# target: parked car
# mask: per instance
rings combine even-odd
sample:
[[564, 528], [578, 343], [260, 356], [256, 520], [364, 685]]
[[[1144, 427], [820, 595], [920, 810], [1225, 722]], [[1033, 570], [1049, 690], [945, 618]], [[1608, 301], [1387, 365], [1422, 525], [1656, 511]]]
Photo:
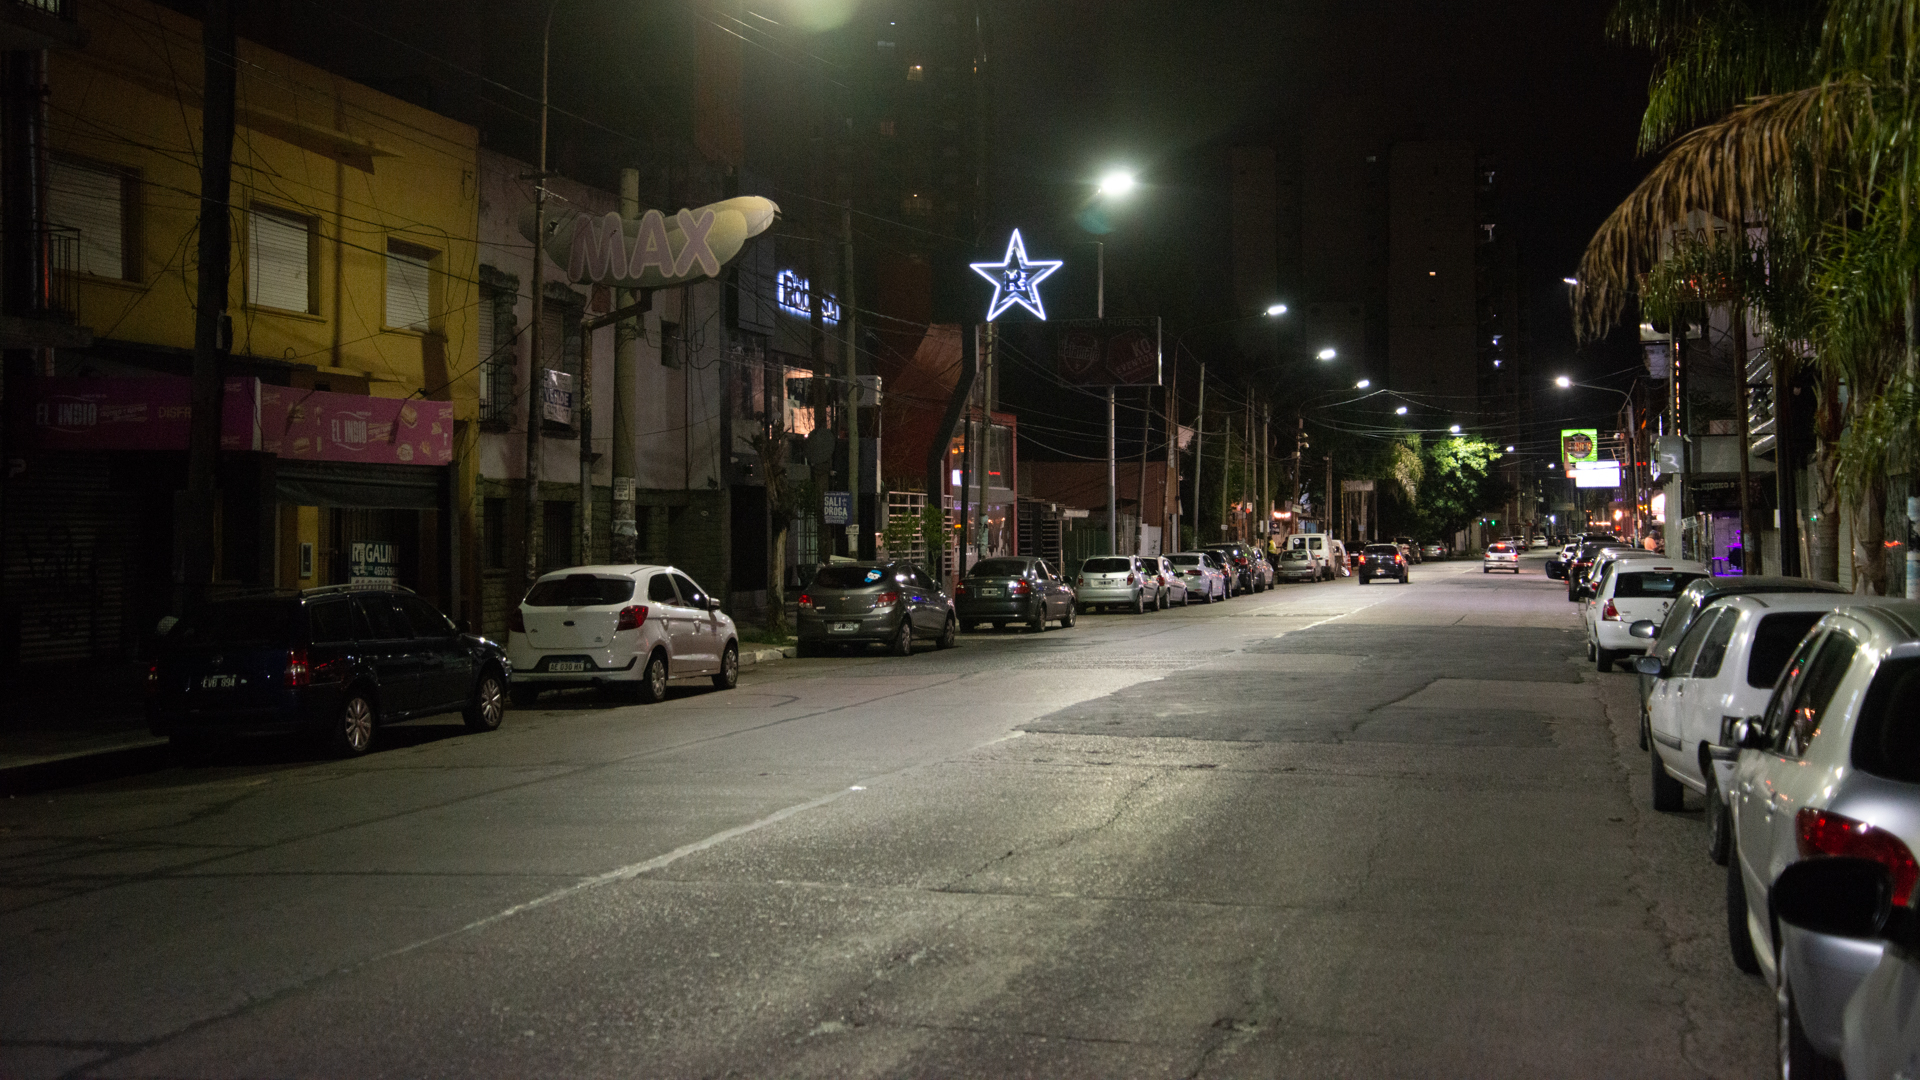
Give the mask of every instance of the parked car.
[[1228, 576], [1211, 552], [1178, 552], [1166, 557], [1174, 569], [1185, 581], [1190, 595], [1196, 595], [1206, 604], [1229, 598]]
[[1344, 576], [1346, 571], [1339, 565], [1346, 562], [1346, 550], [1341, 541], [1324, 533], [1300, 533], [1288, 537], [1287, 550], [1305, 550], [1320, 563], [1326, 580], [1331, 580], [1337, 576]]
[[1516, 545], [1510, 541], [1501, 540], [1489, 543], [1483, 554], [1483, 574], [1499, 569], [1509, 571], [1517, 575], [1520, 571], [1518, 550]]
[[1892, 902], [1898, 888], [1894, 874], [1880, 861], [1858, 857], [1832, 856], [1802, 860], [1785, 868], [1769, 893], [1779, 921], [1807, 932], [1843, 938], [1894, 943], [1845, 1003], [1842, 1018], [1841, 1064], [1848, 1080], [1907, 1080], [1914, 1075], [1914, 1063], [1920, 1060], [1920, 922], [1910, 909]]
[[893, 655], [907, 656], [919, 640], [932, 640], [939, 650], [954, 646], [959, 623], [953, 602], [939, 582], [920, 565], [909, 561], [837, 562], [821, 567], [798, 599], [797, 644], [801, 655], [819, 655], [826, 647], [864, 647], [870, 644], [884, 644]]
[[1882, 958], [1881, 942], [1822, 933], [1778, 922], [1773, 889], [1787, 868], [1803, 860], [1834, 856], [1864, 858], [1880, 863], [1892, 876], [1891, 904], [1909, 907], [1920, 871], [1912, 852], [1920, 841], [1920, 660], [1920, 604], [1901, 601], [1842, 609], [1823, 616], [1788, 660], [1762, 715], [1734, 721], [1729, 735], [1739, 751], [1728, 789], [1732, 832], [1727, 895], [1729, 945], [1737, 967], [1761, 974], [1775, 990], [1781, 1075], [1830, 1074], [1843, 1049], [1843, 1013], [1850, 998]]
[[1086, 610], [1105, 608], [1129, 609], [1137, 614], [1158, 608], [1159, 585], [1143, 559], [1136, 555], [1092, 557], [1083, 562], [1075, 584], [1080, 608]]
[[1581, 610], [1589, 644], [1589, 657], [1603, 673], [1633, 655], [1646, 652], [1650, 639], [1631, 635], [1630, 628], [1635, 621], [1663, 622], [1674, 600], [1690, 582], [1711, 576], [1709, 566], [1697, 563], [1668, 562], [1655, 558], [1616, 559], [1605, 564], [1604, 574], [1592, 600]]
[[1149, 573], [1153, 575], [1159, 586], [1160, 607], [1164, 610], [1176, 605], [1185, 606], [1190, 602], [1185, 580], [1178, 574], [1169, 560], [1164, 556], [1144, 556], [1142, 561]]
[[1563, 575], [1569, 584], [1568, 600], [1572, 602], [1583, 598], [1579, 590], [1581, 581], [1600, 552], [1607, 549], [1628, 549], [1632, 546], [1618, 537], [1589, 535], [1582, 537], [1572, 559], [1564, 565]]
[[1402, 584], [1408, 583], [1409, 565], [1405, 555], [1398, 544], [1378, 543], [1367, 545], [1362, 552], [1362, 560], [1358, 569], [1359, 583], [1364, 586], [1377, 576], [1396, 579]]
[[670, 679], [708, 677], [719, 690], [737, 686], [739, 663], [738, 635], [732, 619], [690, 577], [672, 566], [618, 564], [571, 567], [541, 576], [509, 616], [508, 650], [515, 674], [512, 696], [516, 705], [531, 706], [543, 690], [590, 686], [624, 690], [651, 704], [664, 698]]
[[1641, 656], [1634, 663], [1655, 682], [1646, 702], [1652, 760], [1652, 804], [1657, 811], [1682, 810], [1685, 788], [1705, 797], [1709, 829], [1709, 853], [1717, 864], [1727, 858], [1727, 806], [1713, 764], [1712, 748], [1732, 743], [1728, 727], [1733, 719], [1763, 714], [1786, 661], [1814, 625], [1832, 610], [1882, 601], [1877, 598], [1812, 593], [1752, 594], [1726, 596], [1701, 613], [1669, 659]]
[[1207, 545], [1203, 550], [1215, 554], [1229, 575], [1232, 595], [1241, 595], [1256, 591], [1257, 584], [1248, 555], [1248, 549], [1238, 544]]
[[1601, 551], [1590, 565], [1582, 578], [1578, 583], [1582, 600], [1584, 604], [1581, 613], [1583, 620], [1587, 619], [1591, 609], [1597, 604], [1597, 593], [1609, 569], [1616, 561], [1651, 560], [1662, 560], [1664, 556], [1634, 548], [1617, 549], [1611, 548]]
[[1546, 576], [1551, 579], [1564, 579], [1571, 560], [1578, 547], [1576, 544], [1567, 544], [1562, 546], [1558, 553], [1550, 557], [1545, 564]]
[[277, 593], [213, 601], [173, 626], [162, 641], [147, 678], [146, 713], [150, 729], [184, 750], [196, 750], [223, 736], [313, 732], [345, 756], [366, 753], [380, 725], [449, 712], [461, 711], [470, 730], [491, 731], [500, 725], [513, 672], [506, 653], [496, 642], [460, 631], [430, 603], [407, 589], [389, 586], [328, 586], [297, 593]]
[[1321, 565], [1306, 550], [1290, 549], [1279, 552], [1276, 557], [1275, 570], [1276, 580], [1282, 582], [1310, 582], [1322, 580], [1324, 575]]
[[1448, 552], [1446, 546], [1436, 542], [1421, 545], [1420, 553], [1423, 560], [1430, 559], [1441, 559], [1446, 557]]
[[[1709, 606], [1727, 596], [1751, 594], [1847, 593], [1839, 585], [1795, 577], [1754, 575], [1704, 578], [1689, 583], [1669, 609], [1664, 622], [1637, 621], [1629, 626], [1629, 634], [1653, 640], [1647, 654], [1665, 662], [1671, 659], [1681, 640], [1692, 624]], [[1642, 674], [1639, 679], [1641, 710], [1640, 750], [1648, 750], [1646, 703], [1655, 683], [1655, 678]]]
[[1265, 552], [1256, 546], [1247, 549], [1257, 591], [1264, 591], [1273, 586], [1276, 580], [1273, 565]]
[[1421, 547], [1411, 536], [1398, 536], [1393, 539], [1393, 543], [1400, 547], [1402, 551], [1407, 557], [1409, 564], [1422, 562]]
[[1656, 554], [1623, 544], [1613, 544], [1599, 545], [1587, 544], [1576, 554], [1574, 563], [1568, 568], [1569, 601], [1576, 602], [1591, 598], [1593, 587], [1598, 584], [1600, 564], [1623, 553], [1652, 556]]
[[1063, 629], [1074, 626], [1076, 597], [1073, 587], [1043, 559], [1032, 557], [997, 557], [977, 561], [953, 590], [954, 608], [961, 630], [972, 630], [985, 621], [998, 630], [1016, 622], [1035, 632], [1043, 631], [1048, 621], [1058, 620]]

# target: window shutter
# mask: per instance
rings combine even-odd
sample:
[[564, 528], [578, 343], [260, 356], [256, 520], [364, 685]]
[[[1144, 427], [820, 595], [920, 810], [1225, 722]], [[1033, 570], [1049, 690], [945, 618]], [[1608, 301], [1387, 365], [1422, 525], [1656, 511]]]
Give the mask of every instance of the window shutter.
[[484, 285], [479, 288], [480, 301], [477, 312], [478, 332], [478, 351], [480, 360], [479, 399], [484, 409], [490, 402], [495, 363], [496, 327], [498, 296], [495, 290]]
[[390, 244], [387, 256], [386, 326], [423, 331], [428, 329], [430, 314], [429, 298], [430, 284], [429, 259], [396, 250]]
[[117, 172], [55, 160], [49, 163], [47, 215], [50, 225], [77, 229], [79, 233], [78, 272], [118, 279], [125, 278], [124, 243], [124, 176]]
[[249, 215], [249, 302], [253, 305], [309, 313], [312, 309], [310, 285], [310, 227], [306, 220], [255, 209]]

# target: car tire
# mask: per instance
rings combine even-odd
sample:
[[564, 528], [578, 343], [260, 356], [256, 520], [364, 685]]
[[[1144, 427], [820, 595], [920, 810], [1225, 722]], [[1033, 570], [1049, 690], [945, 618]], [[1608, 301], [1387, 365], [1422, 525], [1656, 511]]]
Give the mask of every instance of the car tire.
[[1783, 962], [1780, 966], [1775, 995], [1778, 1066], [1777, 1075], [1794, 1080], [1844, 1080], [1845, 1074], [1841, 1063], [1827, 1057], [1814, 1047], [1799, 1019], [1796, 999]]
[[378, 714], [371, 696], [363, 689], [356, 689], [349, 692], [333, 722], [329, 734], [332, 749], [341, 756], [354, 757], [364, 755], [371, 747]]
[[1652, 805], [1657, 812], [1676, 812], [1682, 810], [1684, 803], [1684, 786], [1667, 773], [1657, 748], [1650, 750]]
[[1040, 633], [1045, 631], [1047, 626], [1046, 609], [1044, 601], [1040, 601], [1036, 605], [1035, 609], [1025, 624], [1028, 631], [1034, 633]]
[[1146, 609], [1143, 597], [1136, 594], [1133, 601], [1133, 613], [1137, 615], [1143, 614]]
[[[936, 649], [951, 649], [957, 642], [957, 621], [950, 615], [944, 624], [941, 635], [935, 640]], [[1037, 624], [1040, 629], [1044, 629], [1044, 618]]]
[[720, 670], [712, 676], [712, 682], [716, 689], [722, 691], [735, 689], [738, 685], [740, 664], [738, 646], [730, 642], [724, 649], [721, 659]]
[[1076, 604], [1070, 601], [1065, 613], [1059, 620], [1062, 629], [1068, 629], [1073, 627], [1077, 620]]
[[1156, 606], [1157, 610], [1170, 610], [1171, 606], [1170, 591], [1169, 592], [1156, 594]]
[[896, 656], [908, 656], [912, 654], [913, 648], [913, 632], [911, 619], [903, 615], [898, 629], [889, 644], [889, 652]]
[[532, 708], [536, 703], [541, 690], [536, 686], [526, 685], [514, 685], [510, 691], [510, 699], [515, 708]]
[[646, 704], [659, 703], [666, 695], [668, 680], [667, 658], [662, 651], [656, 650], [649, 655], [642, 670], [642, 676], [634, 686], [639, 701]]
[[475, 689], [474, 698], [463, 712], [463, 717], [466, 727], [473, 731], [484, 732], [496, 730], [502, 722], [506, 701], [506, 692], [500, 674], [489, 669], [483, 672]]
[[1596, 670], [1603, 673], [1611, 670], [1616, 659], [1616, 653], [1612, 650], [1596, 647], [1591, 650], [1593, 660], [1596, 666]]
[[1707, 781], [1706, 806], [1707, 828], [1707, 848], [1709, 857], [1715, 864], [1724, 865], [1728, 862], [1731, 837], [1730, 808], [1717, 790], [1717, 777], [1709, 760], [1706, 775]]
[[1643, 701], [1640, 712], [1639, 749], [1644, 752], [1650, 750], [1650, 717]]
[[1736, 845], [1731, 846], [1727, 867], [1726, 906], [1726, 918], [1729, 948], [1732, 961], [1737, 969], [1748, 974], [1760, 974], [1760, 967], [1747, 924], [1748, 908]]

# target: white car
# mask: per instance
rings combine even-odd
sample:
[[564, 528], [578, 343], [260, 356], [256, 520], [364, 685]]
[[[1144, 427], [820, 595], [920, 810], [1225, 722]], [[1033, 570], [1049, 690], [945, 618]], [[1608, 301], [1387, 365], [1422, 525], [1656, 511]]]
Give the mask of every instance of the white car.
[[1136, 614], [1158, 609], [1160, 590], [1157, 580], [1157, 562], [1140, 556], [1125, 555], [1088, 558], [1082, 563], [1076, 581], [1078, 606], [1082, 611], [1106, 607], [1130, 609]]
[[1705, 609], [1666, 660], [1652, 654], [1635, 659], [1637, 667], [1655, 679], [1646, 699], [1652, 761], [1652, 804], [1657, 811], [1681, 811], [1686, 788], [1705, 797], [1709, 828], [1708, 850], [1716, 863], [1726, 862], [1728, 834], [1723, 784], [1731, 778], [1731, 757], [1720, 755], [1724, 764], [1716, 771], [1714, 748], [1730, 745], [1732, 721], [1763, 713], [1788, 659], [1812, 627], [1829, 611], [1881, 601], [1877, 598], [1821, 593], [1763, 593], [1726, 596]]
[[1183, 552], [1165, 556], [1175, 571], [1185, 582], [1190, 596], [1197, 595], [1203, 603], [1211, 603], [1229, 598], [1228, 579], [1211, 554], [1204, 552]]
[[514, 674], [511, 694], [516, 705], [530, 706], [542, 690], [586, 686], [625, 688], [650, 704], [664, 698], [669, 680], [709, 676], [717, 689], [732, 689], [738, 682], [739, 650], [735, 622], [691, 578], [671, 565], [598, 565], [569, 568], [542, 575], [510, 616], [508, 651]]
[[1615, 663], [1649, 650], [1650, 638], [1636, 637], [1629, 632], [1633, 623], [1650, 620], [1656, 627], [1664, 621], [1671, 605], [1690, 582], [1710, 576], [1710, 568], [1704, 564], [1632, 558], [1607, 561], [1594, 595], [1581, 609], [1589, 644], [1589, 658], [1595, 661], [1598, 671], [1609, 671]]
[[1920, 843], [1920, 638], [1920, 602], [1892, 601], [1846, 608], [1823, 616], [1788, 660], [1763, 715], [1733, 722], [1730, 735], [1739, 749], [1729, 789], [1732, 832], [1727, 899], [1729, 945], [1737, 967], [1761, 974], [1775, 990], [1780, 1075], [1832, 1075], [1843, 1050], [1843, 1012], [1858, 986], [1881, 961], [1882, 942], [1806, 930], [1777, 920], [1771, 890], [1786, 868], [1803, 860], [1834, 856], [1870, 859], [1889, 871], [1892, 905], [1910, 906], [1920, 874], [1913, 852]]
[[1520, 572], [1518, 547], [1514, 542], [1502, 540], [1489, 543], [1483, 554], [1483, 574], [1498, 569], [1510, 571], [1516, 575]]

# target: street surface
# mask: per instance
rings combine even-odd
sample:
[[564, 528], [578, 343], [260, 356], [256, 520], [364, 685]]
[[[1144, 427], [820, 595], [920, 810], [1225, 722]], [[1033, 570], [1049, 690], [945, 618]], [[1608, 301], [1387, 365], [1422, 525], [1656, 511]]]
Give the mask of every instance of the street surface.
[[383, 748], [358, 762], [322, 761], [300, 746], [249, 745], [203, 764], [0, 803], [0, 1076], [8, 1077], [1081, 1077], [1761, 1077], [1771, 1065], [1772, 997], [1726, 959], [1721, 870], [1707, 860], [1697, 799], [1677, 816], [1652, 812], [1629, 675], [1594, 672], [1573, 609], [1533, 556], [1520, 577], [1481, 575], [1478, 560], [1414, 566], [1410, 586], [1341, 580], [1149, 615], [1084, 616], [1074, 630], [969, 634], [950, 652], [780, 662], [747, 669], [735, 693], [690, 688], [651, 708], [550, 695], [491, 735], [465, 735], [455, 716], [385, 730]]

